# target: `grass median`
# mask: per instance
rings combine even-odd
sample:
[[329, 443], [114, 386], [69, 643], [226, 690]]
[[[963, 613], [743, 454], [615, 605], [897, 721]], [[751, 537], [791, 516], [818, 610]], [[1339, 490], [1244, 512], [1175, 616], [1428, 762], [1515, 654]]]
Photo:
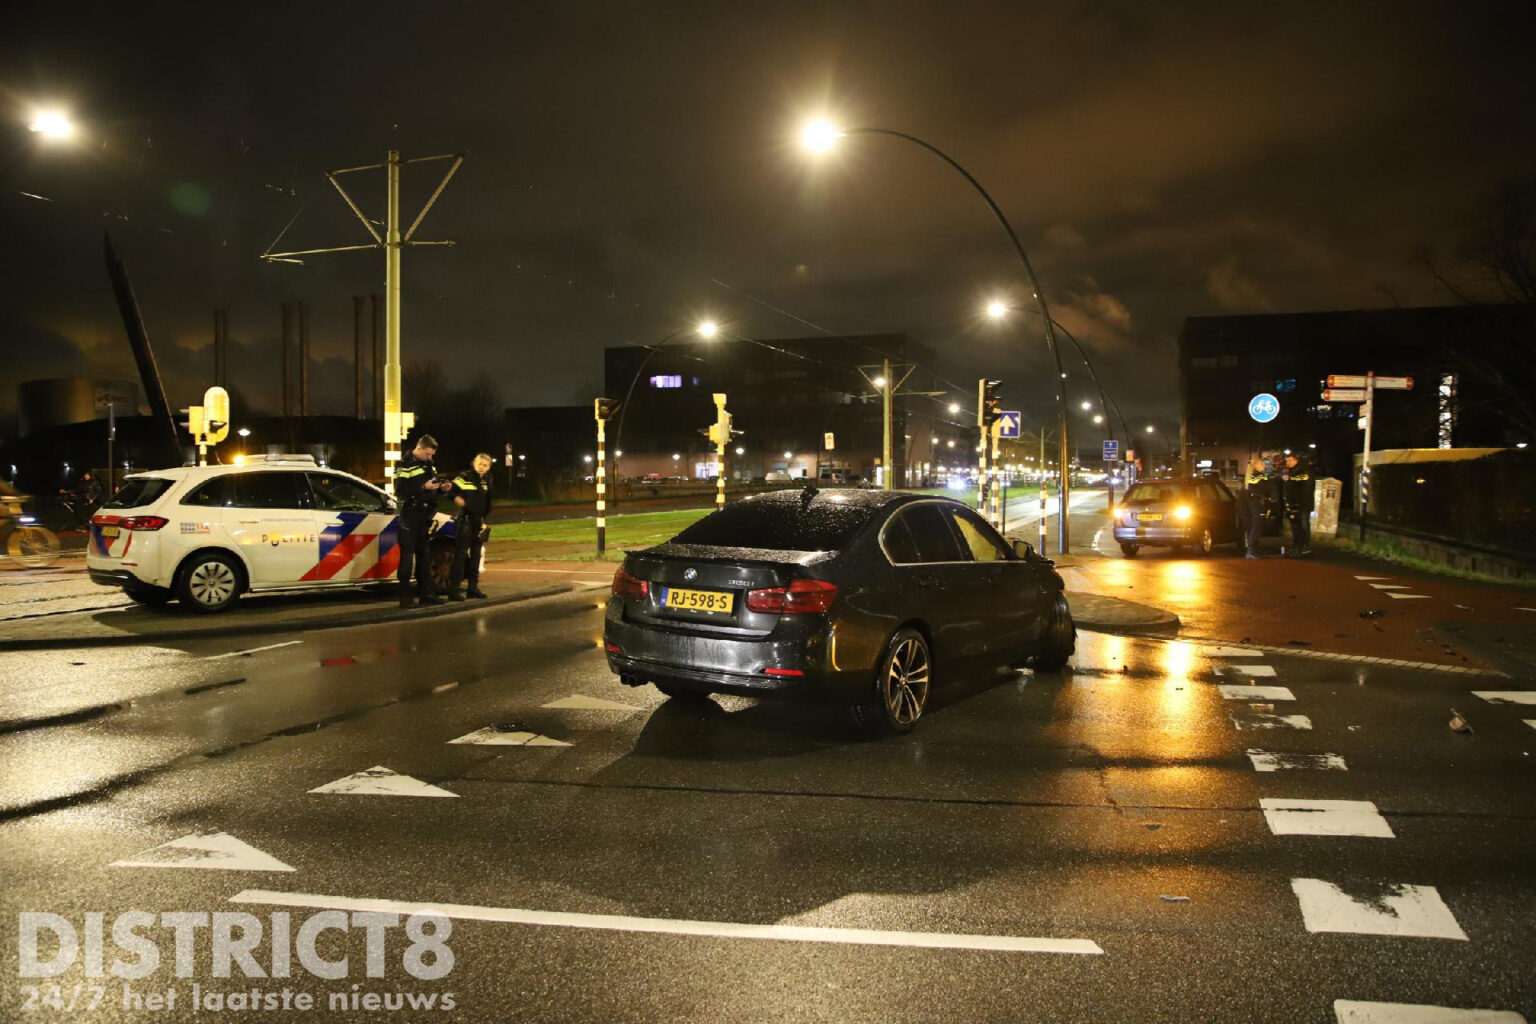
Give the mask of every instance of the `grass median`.
[[694, 509], [609, 516], [606, 528], [606, 554], [600, 558], [596, 553], [596, 530], [593, 516], [512, 524], [496, 524], [492, 526], [488, 556], [503, 560], [620, 561], [624, 550], [633, 550], [664, 542], [689, 525], [713, 510], [713, 505]]

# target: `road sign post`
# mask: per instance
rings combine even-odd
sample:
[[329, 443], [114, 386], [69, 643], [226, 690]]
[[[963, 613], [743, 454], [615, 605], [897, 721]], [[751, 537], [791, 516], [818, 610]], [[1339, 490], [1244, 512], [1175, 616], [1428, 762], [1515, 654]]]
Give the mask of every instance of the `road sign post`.
[[1414, 382], [1411, 376], [1376, 376], [1373, 371], [1363, 375], [1327, 375], [1321, 395], [1324, 402], [1362, 403], [1358, 424], [1364, 435], [1361, 471], [1357, 479], [1359, 494], [1359, 539], [1365, 541], [1370, 489], [1370, 461], [1374, 420], [1374, 395], [1377, 390], [1412, 390]]

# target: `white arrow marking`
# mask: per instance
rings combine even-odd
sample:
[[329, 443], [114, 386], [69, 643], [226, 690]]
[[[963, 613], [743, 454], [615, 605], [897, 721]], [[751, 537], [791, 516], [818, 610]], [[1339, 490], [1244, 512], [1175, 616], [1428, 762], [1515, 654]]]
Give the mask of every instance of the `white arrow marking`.
[[1300, 769], [1348, 771], [1347, 763], [1341, 755], [1333, 753], [1289, 753], [1268, 751], [1257, 749], [1248, 749], [1246, 753], [1256, 772], [1273, 772]]
[[1274, 835], [1343, 836], [1385, 838], [1394, 838], [1393, 832], [1374, 804], [1368, 801], [1312, 800], [1261, 798], [1261, 808]]
[[251, 871], [294, 872], [294, 868], [226, 833], [220, 832], [207, 832], [187, 835], [120, 861], [113, 862], [110, 867], [143, 867]]
[[1388, 592], [1387, 596], [1394, 599], [1429, 599], [1429, 595], [1414, 594], [1406, 593]]
[[449, 741], [450, 744], [567, 747], [571, 744], [532, 732], [496, 726], [489, 726]]
[[1374, 589], [1381, 590], [1404, 590], [1408, 589], [1408, 585], [1375, 583], [1367, 584]]
[[1357, 900], [1332, 883], [1318, 879], [1296, 878], [1290, 883], [1299, 902], [1306, 930], [1311, 933], [1330, 932], [1448, 939], [1464, 941], [1469, 939], [1434, 887], [1400, 884], [1385, 885], [1381, 894], [1367, 900]]
[[542, 708], [561, 709], [632, 711], [642, 710], [641, 707], [580, 695], [573, 696], [544, 704]]
[[1338, 1024], [1526, 1024], [1526, 1017], [1516, 1012], [1479, 1009], [1465, 1009], [1413, 1004], [1342, 1000], [1335, 1000], [1333, 1006]]
[[1305, 715], [1288, 715], [1284, 716], [1260, 713], [1256, 713], [1242, 716], [1234, 715], [1228, 716], [1235, 728], [1241, 731], [1280, 729], [1312, 730], [1313, 726], [1309, 717]]
[[1278, 686], [1245, 685], [1219, 684], [1218, 689], [1224, 700], [1296, 700], [1289, 688]]
[[1516, 704], [1527, 705], [1536, 704], [1536, 691], [1473, 691], [1473, 694], [1490, 703], [1497, 704]]
[[1391, 579], [1390, 577], [1370, 576], [1364, 576], [1358, 575], [1354, 577], [1356, 580], [1363, 581], [1382, 580]]
[[377, 766], [310, 790], [309, 793], [340, 795], [362, 795], [455, 798], [459, 795], [408, 776], [399, 774], [383, 766]]
[[972, 950], [1103, 955], [1103, 949], [1092, 940], [925, 932], [887, 931], [866, 929], [665, 919], [449, 904], [434, 904], [245, 889], [230, 898], [230, 902], [292, 907], [406, 914], [435, 914], [455, 919], [615, 931], [725, 938]]

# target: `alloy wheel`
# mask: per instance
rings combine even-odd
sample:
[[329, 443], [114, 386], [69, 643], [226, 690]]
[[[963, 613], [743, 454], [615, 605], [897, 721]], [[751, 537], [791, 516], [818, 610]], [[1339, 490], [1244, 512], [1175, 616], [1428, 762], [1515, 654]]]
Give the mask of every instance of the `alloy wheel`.
[[196, 602], [207, 607], [217, 607], [230, 600], [238, 584], [237, 578], [232, 568], [223, 562], [211, 560], [199, 564], [193, 568], [188, 578], [188, 589]]
[[888, 660], [883, 690], [886, 707], [892, 721], [900, 726], [909, 726], [916, 721], [924, 709], [929, 689], [930, 664], [925, 644], [919, 637], [909, 636], [901, 641]]

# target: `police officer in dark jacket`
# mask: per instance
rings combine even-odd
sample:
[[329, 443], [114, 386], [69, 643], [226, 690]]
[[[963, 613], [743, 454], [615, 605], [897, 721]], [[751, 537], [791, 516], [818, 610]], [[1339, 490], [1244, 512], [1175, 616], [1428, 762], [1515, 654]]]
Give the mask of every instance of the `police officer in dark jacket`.
[[451, 483], [445, 479], [439, 479], [433, 461], [438, 442], [429, 435], [421, 435], [413, 449], [398, 462], [394, 476], [395, 493], [400, 509], [398, 524], [399, 563], [397, 576], [400, 607], [412, 607], [411, 577], [414, 567], [420, 599], [423, 604], [441, 604], [445, 599], [436, 594], [431, 576], [429, 544], [430, 528], [440, 495], [450, 489]]
[[455, 552], [448, 598], [454, 601], [464, 601], [467, 597], [459, 591], [460, 582], [468, 580], [467, 598], [484, 599], [487, 595], [478, 588], [478, 574], [482, 548], [481, 534], [491, 508], [492, 496], [490, 473], [493, 462], [490, 454], [480, 453], [475, 456], [471, 468], [460, 473], [451, 481], [453, 500], [456, 506], [455, 527]]
[[1295, 556], [1310, 554], [1310, 518], [1314, 505], [1314, 486], [1309, 469], [1295, 453], [1287, 453], [1280, 475], [1282, 491], [1282, 498], [1291, 529], [1291, 545], [1288, 554]]

